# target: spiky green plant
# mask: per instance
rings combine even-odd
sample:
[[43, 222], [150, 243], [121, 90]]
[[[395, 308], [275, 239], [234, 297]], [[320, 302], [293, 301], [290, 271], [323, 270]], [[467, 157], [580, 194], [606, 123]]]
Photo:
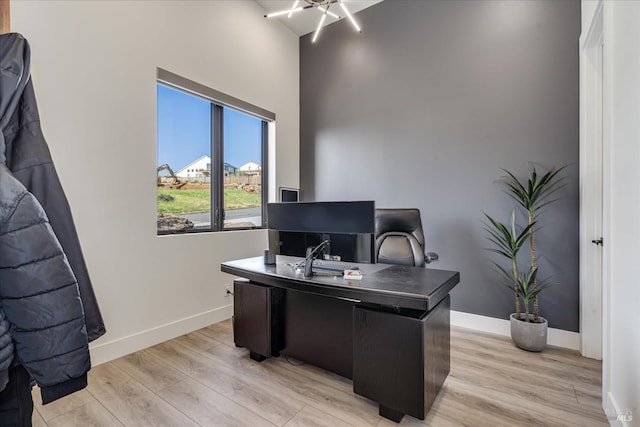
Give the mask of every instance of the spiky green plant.
[[[537, 268], [529, 268], [528, 271], [521, 274], [516, 277], [512, 277], [511, 273], [496, 263], [498, 269], [504, 280], [503, 285], [514, 291], [520, 298], [525, 309], [525, 321], [529, 323], [529, 312], [530, 302], [536, 298], [541, 291], [550, 286], [550, 284], [545, 282], [537, 283]], [[516, 318], [521, 320], [521, 315], [516, 310]], [[534, 289], [534, 282], [538, 285]], [[535, 318], [533, 322], [537, 322]]]
[[[511, 262], [511, 274], [498, 263], [494, 263], [503, 276], [507, 279], [507, 283], [511, 284], [510, 288], [514, 290], [516, 315], [519, 320], [521, 312], [521, 297], [527, 297], [525, 308], [528, 314], [528, 294], [523, 295], [518, 284], [523, 282], [518, 270], [517, 256], [522, 246], [526, 241], [535, 222], [529, 224], [520, 231], [517, 230], [515, 218], [516, 212], [514, 208], [511, 215], [509, 224], [504, 224], [494, 219], [486, 213], [484, 214], [489, 221], [485, 228], [489, 235], [488, 239], [495, 245], [489, 250], [505, 257]], [[536, 275], [532, 275], [534, 280]], [[528, 322], [528, 315], [526, 319]]]
[[539, 177], [534, 164], [530, 168], [527, 182], [522, 182], [512, 173], [504, 168], [503, 170], [507, 175], [503, 178], [505, 183], [508, 187], [506, 191], [516, 202], [526, 210], [528, 216], [531, 265], [531, 270], [536, 272], [533, 278], [532, 286], [533, 300], [534, 322], [538, 322], [539, 312], [538, 292], [536, 292], [538, 285], [536, 278], [537, 274], [537, 261], [535, 239], [535, 234], [536, 228], [532, 226], [536, 220], [542, 208], [559, 199], [550, 199], [550, 196], [565, 185], [564, 181], [564, 177], [558, 174], [567, 166], [564, 166], [558, 169], [552, 168], [546, 173]]

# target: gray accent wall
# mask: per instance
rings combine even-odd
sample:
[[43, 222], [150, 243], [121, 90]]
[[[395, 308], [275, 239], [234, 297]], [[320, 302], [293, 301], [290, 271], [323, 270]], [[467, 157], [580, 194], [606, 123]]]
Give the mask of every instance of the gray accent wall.
[[524, 178], [531, 163], [542, 169], [566, 164], [567, 185], [558, 192], [560, 200], [546, 209], [538, 220], [543, 226], [537, 236], [540, 274], [555, 284], [541, 295], [541, 315], [548, 318], [550, 327], [573, 331], [579, 330], [579, 208], [578, 185], [579, 135], [579, 67], [580, 1], [413, 1], [387, 0], [355, 15], [364, 32], [356, 34], [346, 19], [325, 27], [314, 45], [310, 34], [300, 38], [300, 180], [303, 200], [375, 200], [377, 207], [416, 207], [421, 210], [428, 250], [440, 253], [440, 260], [432, 267], [461, 271], [461, 282], [452, 293], [452, 310], [506, 319], [513, 310], [513, 293], [500, 285], [492, 266], [483, 221], [483, 211], [505, 222], [515, 204], [503, 191], [499, 181], [503, 167]]

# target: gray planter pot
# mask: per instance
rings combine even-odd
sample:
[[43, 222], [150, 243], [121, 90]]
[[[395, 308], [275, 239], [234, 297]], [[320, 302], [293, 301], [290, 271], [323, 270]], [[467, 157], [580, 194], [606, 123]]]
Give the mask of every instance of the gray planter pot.
[[[533, 315], [529, 315], [530, 321], [518, 320], [515, 313], [511, 313], [510, 317], [511, 333], [511, 337], [516, 346], [524, 350], [536, 352], [542, 351], [546, 347], [547, 339], [547, 334], [548, 324], [547, 320], [539, 316], [540, 323], [533, 323]], [[524, 314], [521, 314], [521, 319], [525, 319]]]

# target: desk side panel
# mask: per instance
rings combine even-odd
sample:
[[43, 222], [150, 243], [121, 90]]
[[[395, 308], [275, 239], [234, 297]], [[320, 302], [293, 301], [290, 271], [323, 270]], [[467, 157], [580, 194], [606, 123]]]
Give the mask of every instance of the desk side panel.
[[380, 311], [364, 306], [359, 305], [354, 308], [354, 371], [353, 382], [354, 392], [377, 402], [384, 407], [403, 414], [408, 414], [424, 420], [423, 343], [423, 327], [424, 323], [421, 319], [402, 315], [387, 311]]
[[424, 400], [425, 415], [429, 411], [450, 371], [450, 297], [448, 294], [433, 310], [428, 313], [423, 330], [424, 336]]
[[354, 309], [354, 392], [377, 402], [383, 407], [403, 414], [407, 414], [420, 419], [424, 419], [440, 390], [450, 370], [450, 298], [448, 294], [434, 309], [418, 317], [388, 310], [381, 311], [362, 305], [357, 305]]
[[353, 302], [337, 298], [328, 297], [305, 292], [287, 290], [285, 294], [284, 346], [281, 353], [348, 378], [352, 378], [353, 362], [352, 354], [353, 344]]
[[244, 280], [235, 280], [234, 285], [234, 316], [233, 321], [234, 341], [237, 346], [246, 348], [264, 357], [269, 357], [277, 354], [277, 334], [274, 328], [275, 305], [274, 298], [281, 290], [248, 282]]

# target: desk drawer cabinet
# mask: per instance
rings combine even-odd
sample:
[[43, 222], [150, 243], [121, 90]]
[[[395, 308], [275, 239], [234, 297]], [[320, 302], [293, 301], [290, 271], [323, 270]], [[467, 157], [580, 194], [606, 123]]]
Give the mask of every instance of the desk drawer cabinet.
[[234, 313], [233, 322], [234, 342], [236, 346], [244, 347], [250, 350], [250, 357], [255, 360], [261, 361], [270, 356], [278, 356], [281, 348], [282, 338], [280, 316], [283, 297], [283, 289], [257, 284], [237, 278], [234, 282]]
[[354, 392], [379, 403], [380, 415], [399, 422], [405, 413], [423, 420], [449, 372], [450, 366], [450, 349], [449, 330], [450, 326], [449, 303], [449, 295], [432, 310], [418, 315], [405, 315], [395, 312], [378, 310], [365, 306], [355, 305], [354, 310], [354, 329], [353, 382]]

